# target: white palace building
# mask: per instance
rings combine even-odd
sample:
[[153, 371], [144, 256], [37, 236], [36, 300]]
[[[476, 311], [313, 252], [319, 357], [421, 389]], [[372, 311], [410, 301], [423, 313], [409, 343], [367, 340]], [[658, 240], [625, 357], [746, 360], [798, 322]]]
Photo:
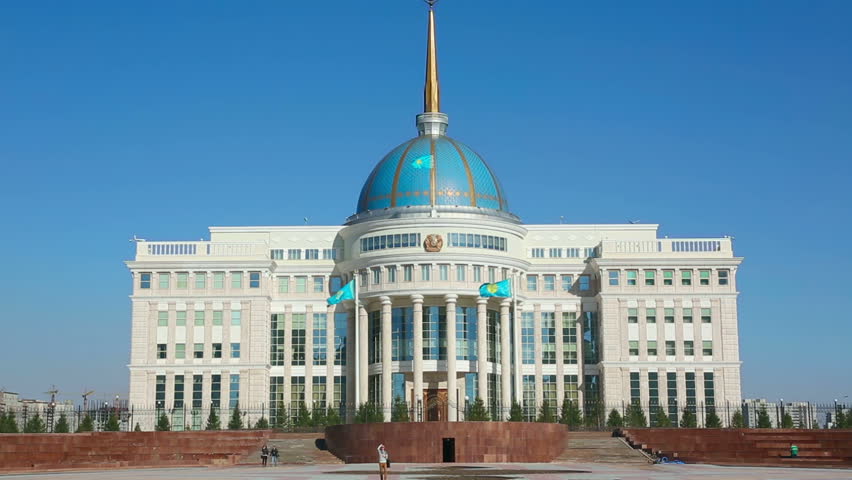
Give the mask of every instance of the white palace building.
[[[544, 401], [557, 406], [567, 397], [583, 404], [598, 400], [608, 408], [633, 402], [664, 408], [673, 420], [685, 406], [741, 403], [736, 274], [742, 259], [734, 255], [731, 238], [659, 239], [656, 224], [524, 224], [512, 211], [496, 174], [472, 148], [446, 135], [448, 116], [440, 112], [434, 15], [430, 8], [424, 112], [416, 117], [418, 135], [390, 151], [367, 176], [354, 214], [341, 226], [210, 227], [210, 241], [138, 242], [135, 258], [127, 263], [133, 277], [130, 403], [139, 408], [185, 409], [272, 406], [287, 405], [293, 412], [301, 405], [356, 406], [368, 401], [383, 406], [388, 421], [395, 397], [407, 401], [416, 420], [462, 421], [465, 407], [478, 396], [503, 419], [515, 400], [531, 418]], [[513, 298], [480, 298], [480, 284], [511, 279]], [[325, 300], [355, 276], [358, 304], [351, 301], [329, 306]], [[189, 428], [204, 428], [196, 417]]]

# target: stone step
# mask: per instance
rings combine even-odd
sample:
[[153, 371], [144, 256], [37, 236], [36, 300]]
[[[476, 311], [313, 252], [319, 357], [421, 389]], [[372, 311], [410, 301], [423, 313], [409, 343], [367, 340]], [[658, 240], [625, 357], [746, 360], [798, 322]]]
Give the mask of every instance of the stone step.
[[612, 463], [632, 465], [643, 465], [648, 463], [647, 458], [640, 452], [631, 448], [619, 439], [606, 432], [569, 432], [565, 450], [555, 461], [561, 463]]

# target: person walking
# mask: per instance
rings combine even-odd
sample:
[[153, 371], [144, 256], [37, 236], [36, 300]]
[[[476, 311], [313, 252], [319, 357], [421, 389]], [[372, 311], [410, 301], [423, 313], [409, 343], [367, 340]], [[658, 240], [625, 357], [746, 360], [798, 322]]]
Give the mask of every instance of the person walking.
[[271, 450], [270, 451], [272, 466], [277, 466], [279, 462], [279, 450], [278, 452], [277, 446], [273, 446]]
[[388, 452], [386, 450], [384, 445], [380, 444], [378, 447], [379, 463], [379, 470], [380, 480], [388, 480], [388, 468], [390, 463], [389, 458]]
[[269, 454], [269, 450], [266, 444], [262, 447], [261, 452], [261, 456], [262, 466], [267, 466], [267, 461]]

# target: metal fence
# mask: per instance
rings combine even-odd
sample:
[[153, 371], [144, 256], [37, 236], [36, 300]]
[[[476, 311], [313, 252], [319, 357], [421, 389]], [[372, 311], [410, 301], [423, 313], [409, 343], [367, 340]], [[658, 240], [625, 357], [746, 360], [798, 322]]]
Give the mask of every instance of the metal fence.
[[[23, 432], [38, 413], [46, 432], [55, 432], [62, 416], [68, 424], [68, 431], [75, 432], [89, 420], [93, 431], [107, 431], [110, 417], [115, 416], [119, 431], [144, 430], [166, 429], [173, 431], [243, 428], [273, 428], [285, 431], [320, 431], [327, 425], [341, 423], [358, 423], [381, 422], [388, 418], [392, 421], [444, 421], [449, 419], [450, 409], [457, 411], [458, 421], [478, 419], [473, 401], [465, 401], [462, 406], [451, 402], [419, 402], [415, 404], [397, 401], [390, 405], [366, 404], [307, 405], [303, 403], [279, 404], [264, 404], [233, 408], [216, 406], [196, 407], [185, 405], [175, 408], [138, 407], [125, 405], [83, 409], [12, 410], [0, 413], [14, 422], [19, 432]], [[610, 403], [587, 401], [581, 405], [574, 403], [566, 405], [521, 403], [514, 408], [495, 403], [485, 405], [486, 419], [491, 420], [546, 421], [567, 423], [572, 430], [609, 430], [619, 427], [670, 427], [817, 428], [852, 428], [852, 405], [843, 403], [783, 402], [704, 403], [680, 405], [676, 403], [665, 404], [628, 402]]]

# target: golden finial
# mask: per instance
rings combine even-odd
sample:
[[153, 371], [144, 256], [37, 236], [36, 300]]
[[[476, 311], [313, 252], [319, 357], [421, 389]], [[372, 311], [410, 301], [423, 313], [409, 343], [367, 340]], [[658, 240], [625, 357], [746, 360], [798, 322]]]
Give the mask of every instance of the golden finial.
[[437, 53], [436, 38], [435, 34], [434, 7], [438, 0], [424, 0], [429, 6], [429, 17], [428, 28], [426, 78], [424, 93], [424, 112], [428, 113], [435, 112], [440, 112], [440, 89], [438, 76]]

